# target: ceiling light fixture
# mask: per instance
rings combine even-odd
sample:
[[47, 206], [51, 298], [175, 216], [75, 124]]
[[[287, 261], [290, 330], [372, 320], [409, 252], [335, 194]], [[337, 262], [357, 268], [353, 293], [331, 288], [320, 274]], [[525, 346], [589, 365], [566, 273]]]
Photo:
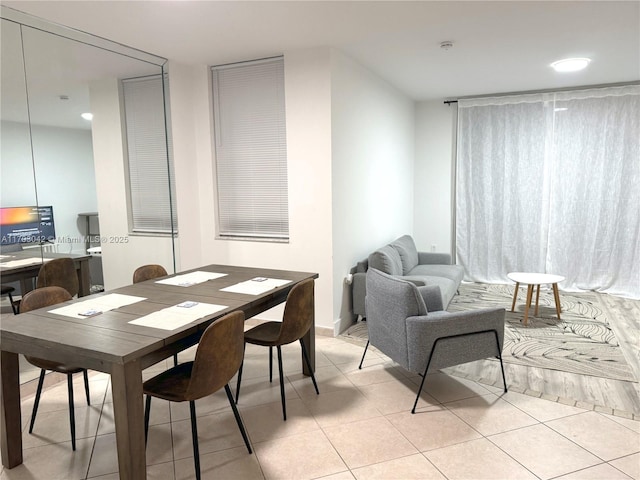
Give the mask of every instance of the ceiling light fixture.
[[93, 117], [93, 114], [91, 113], [82, 113], [81, 116], [84, 119], [88, 121], [91, 121]]
[[444, 41], [440, 43], [440, 48], [446, 51], [452, 48], [453, 48], [454, 44], [452, 41]]
[[581, 70], [587, 67], [591, 60], [592, 59], [586, 58], [569, 58], [567, 59], [560, 60], [552, 63], [551, 66], [555, 71], [564, 73], [565, 72], [572, 72]]

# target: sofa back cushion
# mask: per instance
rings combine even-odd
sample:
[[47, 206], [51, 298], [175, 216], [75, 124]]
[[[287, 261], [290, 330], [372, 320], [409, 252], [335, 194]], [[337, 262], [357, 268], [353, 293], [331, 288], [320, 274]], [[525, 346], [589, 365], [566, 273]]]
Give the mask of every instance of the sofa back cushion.
[[372, 253], [369, 257], [369, 268], [374, 268], [390, 275], [403, 276], [403, 267], [400, 255], [399, 255], [398, 251], [389, 245], [387, 245]]
[[418, 265], [419, 259], [418, 252], [413, 239], [410, 235], [404, 235], [393, 242], [391, 245], [398, 253], [401, 259], [403, 271], [403, 275], [408, 275], [411, 270]]

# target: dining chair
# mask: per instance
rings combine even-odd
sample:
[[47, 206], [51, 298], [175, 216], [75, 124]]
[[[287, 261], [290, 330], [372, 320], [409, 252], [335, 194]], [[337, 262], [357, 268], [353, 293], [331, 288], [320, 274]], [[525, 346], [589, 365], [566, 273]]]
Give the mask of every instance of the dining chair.
[[169, 275], [163, 266], [155, 264], [149, 264], [138, 267], [134, 272], [133, 277], [133, 284], [157, 278]]
[[13, 286], [1, 284], [0, 287], [1, 288], [0, 293], [1, 296], [7, 296], [9, 300], [14, 314], [18, 314], [18, 307], [19, 301], [14, 300], [12, 293], [16, 290]]
[[[281, 346], [292, 343], [298, 340], [301, 346], [303, 357], [310, 372], [316, 393], [320, 394], [302, 337], [313, 327], [314, 309], [314, 279], [308, 279], [298, 284], [292, 288], [287, 297], [282, 322], [274, 321], [265, 322], [245, 332], [244, 337], [245, 343], [269, 347], [269, 380], [272, 381], [273, 359], [272, 351], [274, 346], [277, 350], [281, 398], [283, 418], [286, 422], [286, 406], [282, 360]], [[236, 394], [236, 402], [238, 401], [241, 383], [243, 365], [241, 365], [238, 374]]]
[[[134, 284], [157, 278], [169, 275], [168, 274], [165, 268], [160, 265], [156, 264], [148, 264], [139, 267], [134, 271], [133, 276], [133, 282]], [[178, 355], [177, 353], [173, 355], [174, 362], [174, 366], [178, 365]]]
[[[47, 370], [67, 374], [68, 397], [72, 450], [76, 451], [75, 422], [73, 384], [72, 374], [83, 372], [84, 382], [87, 405], [90, 405], [90, 396], [87, 370], [77, 366], [65, 364], [57, 361], [41, 359], [29, 356], [24, 356], [28, 362], [41, 369], [28, 433], [32, 434], [45, 376]], [[66, 289], [56, 286], [49, 286], [47, 287], [38, 288], [27, 293], [23, 296], [20, 309], [20, 313], [25, 313], [29, 311], [54, 305], [72, 299], [72, 297]]]
[[36, 290], [45, 287], [56, 286], [64, 288], [72, 297], [78, 294], [79, 290], [79, 284], [74, 261], [68, 257], [49, 260], [44, 262], [39, 271], [36, 282]]
[[151, 398], [155, 397], [174, 402], [189, 401], [192, 432], [195, 471], [197, 480], [201, 479], [195, 400], [208, 396], [224, 387], [228, 399], [248, 452], [252, 453], [251, 447], [231, 392], [228, 383], [238, 370], [242, 362], [244, 345], [243, 338], [244, 312], [235, 311], [217, 320], [208, 327], [203, 334], [197, 347], [194, 361], [186, 362], [172, 368], [144, 382], [142, 391], [146, 394], [145, 415], [145, 441], [148, 437]]

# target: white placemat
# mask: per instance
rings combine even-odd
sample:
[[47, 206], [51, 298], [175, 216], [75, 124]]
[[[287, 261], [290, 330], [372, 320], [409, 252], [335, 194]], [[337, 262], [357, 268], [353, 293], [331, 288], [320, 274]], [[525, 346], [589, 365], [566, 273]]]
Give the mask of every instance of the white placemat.
[[85, 318], [95, 316], [101, 313], [145, 300], [147, 298], [128, 295], [118, 294], [113, 293], [79, 302], [51, 310], [48, 312], [75, 318]]
[[238, 293], [252, 295], [257, 295], [268, 292], [268, 291], [291, 282], [290, 280], [276, 279], [272, 278], [256, 277], [256, 278], [246, 281], [221, 289], [221, 291], [234, 293]]
[[223, 273], [197, 271], [186, 274], [179, 275], [169, 278], [157, 281], [155, 283], [186, 287], [222, 277], [228, 275]]
[[[183, 302], [181, 304], [169, 307], [128, 322], [131, 324], [167, 330], [173, 330], [188, 324], [194, 321], [227, 308], [227, 306], [221, 305], [193, 302]], [[193, 304], [191, 307], [181, 306], [186, 304]]]

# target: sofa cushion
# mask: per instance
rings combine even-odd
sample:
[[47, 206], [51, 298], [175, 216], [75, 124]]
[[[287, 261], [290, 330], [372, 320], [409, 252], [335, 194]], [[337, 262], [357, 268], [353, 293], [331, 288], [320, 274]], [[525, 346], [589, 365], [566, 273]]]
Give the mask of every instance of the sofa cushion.
[[394, 249], [396, 249], [401, 259], [403, 270], [403, 275], [408, 275], [411, 270], [419, 264], [418, 252], [413, 239], [410, 235], [404, 235], [394, 241], [391, 245]]
[[445, 310], [457, 292], [458, 283], [445, 277], [421, 275], [419, 276], [410, 275], [402, 277], [402, 278], [411, 282], [416, 281], [422, 282], [427, 286], [437, 285], [440, 289], [440, 292], [442, 296], [442, 305]]
[[444, 265], [422, 264], [414, 267], [410, 272], [404, 275], [417, 276], [433, 276], [444, 277], [454, 281], [457, 285], [462, 282], [464, 275], [464, 270], [462, 266], [458, 265]]
[[403, 275], [403, 268], [401, 258], [396, 249], [395, 249], [388, 244], [372, 253], [369, 257], [369, 268], [374, 268], [390, 275], [395, 275], [399, 276]]

